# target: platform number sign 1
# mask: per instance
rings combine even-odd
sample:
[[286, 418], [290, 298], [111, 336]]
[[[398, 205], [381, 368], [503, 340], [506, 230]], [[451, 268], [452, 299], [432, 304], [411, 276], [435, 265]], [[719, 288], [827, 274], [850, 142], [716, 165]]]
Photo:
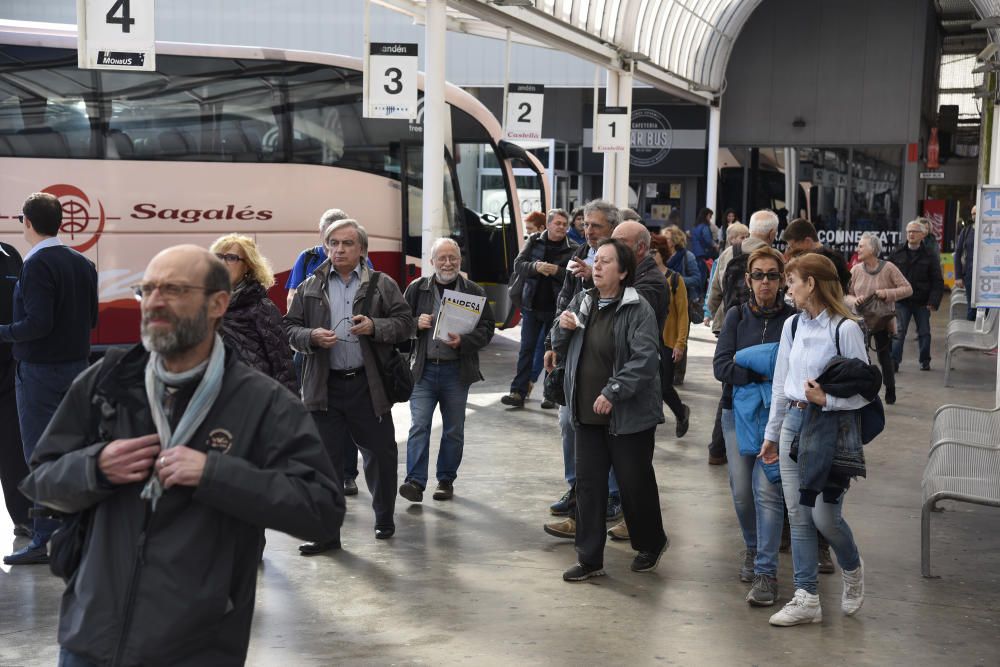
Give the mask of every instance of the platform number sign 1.
[[535, 84], [516, 84], [512, 83], [508, 85], [507, 100], [504, 121], [505, 138], [512, 141], [525, 140], [542, 140], [542, 123], [544, 96], [544, 86]]
[[364, 83], [364, 116], [370, 118], [397, 119], [416, 119], [418, 102], [417, 79], [418, 64], [417, 51], [418, 45], [409, 43], [373, 43], [369, 45], [367, 57], [366, 79]]
[[593, 152], [598, 153], [627, 151], [630, 145], [631, 137], [631, 116], [628, 107], [613, 107], [601, 106], [598, 110], [596, 124], [593, 137]]
[[77, 0], [78, 38], [78, 63], [80, 68], [91, 69], [107, 69], [137, 71], [155, 71], [154, 0]]

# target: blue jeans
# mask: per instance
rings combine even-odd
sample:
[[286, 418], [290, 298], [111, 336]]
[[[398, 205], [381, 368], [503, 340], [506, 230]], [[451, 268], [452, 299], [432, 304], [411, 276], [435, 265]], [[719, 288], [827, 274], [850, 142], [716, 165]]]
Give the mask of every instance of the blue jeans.
[[411, 423], [407, 444], [407, 471], [406, 480], [415, 482], [423, 488], [427, 486], [430, 439], [434, 409], [439, 404], [443, 422], [436, 474], [437, 481], [454, 482], [464, 449], [464, 425], [469, 386], [460, 382], [460, 361], [437, 363], [427, 360], [421, 378], [415, 385], [410, 399]]
[[919, 359], [921, 363], [929, 363], [931, 359], [930, 349], [931, 345], [931, 338], [930, 321], [931, 311], [925, 306], [896, 302], [897, 330], [896, 338], [893, 344], [892, 356], [897, 364], [902, 362], [903, 348], [911, 316], [916, 323], [918, 337]]
[[[88, 365], [86, 360], [75, 362], [44, 364], [46, 363], [18, 362], [15, 378], [15, 390], [19, 423], [25, 460], [29, 463], [39, 440], [73, 381]], [[50, 519], [33, 519], [34, 531], [33, 544], [46, 544], [52, 533], [59, 525], [58, 521]]]
[[735, 508], [746, 548], [756, 553], [754, 572], [776, 578], [784, 512], [784, 505], [781, 486], [769, 481], [759, 460], [755, 457], [740, 455], [737, 438], [734, 412], [730, 409], [723, 409], [721, 420], [726, 447], [730, 484]]
[[825, 536], [833, 550], [842, 569], [848, 571], [856, 569], [860, 564], [860, 555], [851, 531], [842, 514], [846, 493], [841, 495], [837, 503], [827, 503], [821, 494], [817, 497], [815, 507], [810, 508], [799, 503], [799, 475], [798, 464], [790, 459], [789, 453], [793, 442], [801, 430], [804, 413], [801, 409], [789, 407], [782, 425], [779, 444], [780, 466], [785, 503], [788, 510], [791, 531], [794, 585], [796, 589], [803, 589], [812, 594], [817, 594], [818, 558], [817, 528]]
[[521, 339], [516, 371], [510, 390], [518, 392], [523, 395], [527, 392], [529, 382], [536, 381], [542, 368], [541, 360], [544, 356], [544, 339], [552, 325], [555, 313], [536, 312], [522, 307]]
[[71, 652], [65, 648], [60, 648], [60, 650], [57, 667], [97, 667], [97, 665], [86, 658]]
[[[576, 481], [575, 448], [575, 432], [570, 408], [566, 406], [559, 406], [559, 422], [561, 431], [564, 463], [564, 476], [567, 483], [570, 487], [574, 486]], [[609, 492], [617, 495], [620, 491], [613, 467], [609, 471], [608, 484]]]

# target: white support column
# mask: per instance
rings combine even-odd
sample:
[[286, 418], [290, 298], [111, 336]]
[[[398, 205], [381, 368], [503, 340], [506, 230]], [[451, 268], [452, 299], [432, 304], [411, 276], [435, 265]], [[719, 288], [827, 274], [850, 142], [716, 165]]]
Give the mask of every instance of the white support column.
[[709, 107], [709, 116], [706, 177], [706, 207], [716, 212], [716, 221], [721, 213], [715, 210], [717, 206], [718, 164], [720, 133], [721, 111], [719, 106], [714, 104]]
[[441, 235], [444, 215], [444, 189], [445, 167], [444, 151], [446, 114], [445, 95], [446, 0], [426, 0], [424, 101], [423, 114], [423, 182], [422, 205], [422, 251], [421, 264], [423, 276], [432, 273], [431, 258], [431, 247], [435, 239]]
[[[615, 182], [613, 203], [620, 208], [627, 207], [629, 203], [630, 149], [630, 140], [628, 146], [624, 152], [616, 153]], [[631, 108], [633, 82], [634, 78], [630, 64], [628, 71], [618, 73], [618, 106]], [[631, 116], [626, 121], [626, 131], [631, 137]]]
[[[992, 124], [992, 131], [990, 156], [989, 177], [986, 184], [992, 185], [1000, 182], [1000, 104], [994, 104], [992, 110], [993, 115]], [[995, 388], [995, 406], [1000, 406], [1000, 356], [998, 354], [996, 383]], [[966, 284], [966, 292], [971, 299], [972, 291], [972, 286]], [[973, 278], [975, 281], [975, 274]]]
[[[615, 196], [616, 172], [617, 163], [615, 153], [606, 151], [603, 155], [604, 164], [603, 172], [602, 198], [614, 202]], [[606, 74], [605, 97], [605, 106], [618, 106], [618, 83], [619, 75], [618, 71], [607, 70]]]

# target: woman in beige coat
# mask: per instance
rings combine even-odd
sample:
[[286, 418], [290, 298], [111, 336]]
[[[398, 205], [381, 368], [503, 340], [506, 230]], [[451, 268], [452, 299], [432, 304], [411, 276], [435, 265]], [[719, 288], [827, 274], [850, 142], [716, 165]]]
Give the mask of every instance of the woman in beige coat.
[[[870, 232], [863, 233], [858, 245], [858, 263], [852, 268], [849, 294], [845, 296], [846, 303], [862, 315], [861, 310], [874, 299], [886, 302], [894, 312], [894, 302], [911, 296], [913, 291], [910, 284], [895, 265], [879, 258], [882, 248], [878, 236]], [[870, 340], [874, 341], [874, 346], [882, 372], [886, 404], [892, 404], [896, 401], [893, 362], [891, 356], [891, 345], [896, 327], [896, 321], [893, 317], [884, 327], [869, 331]]]

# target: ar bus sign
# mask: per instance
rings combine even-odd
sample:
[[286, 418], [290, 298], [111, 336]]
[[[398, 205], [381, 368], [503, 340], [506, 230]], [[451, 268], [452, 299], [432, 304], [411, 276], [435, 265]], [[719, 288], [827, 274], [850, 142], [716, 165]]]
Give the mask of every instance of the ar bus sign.
[[138, 71], [155, 71], [154, 0], [77, 0], [78, 36], [78, 66], [83, 69], [104, 69]]

